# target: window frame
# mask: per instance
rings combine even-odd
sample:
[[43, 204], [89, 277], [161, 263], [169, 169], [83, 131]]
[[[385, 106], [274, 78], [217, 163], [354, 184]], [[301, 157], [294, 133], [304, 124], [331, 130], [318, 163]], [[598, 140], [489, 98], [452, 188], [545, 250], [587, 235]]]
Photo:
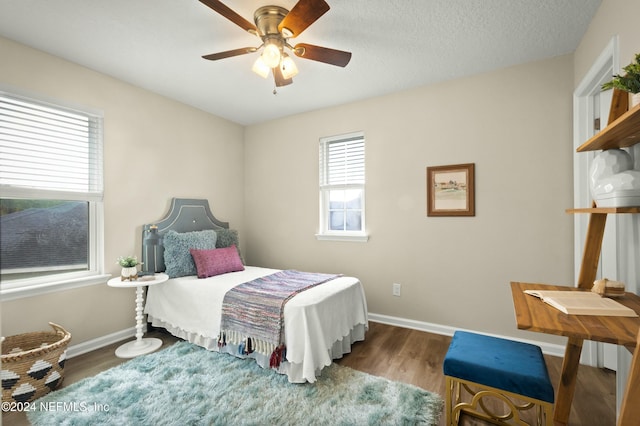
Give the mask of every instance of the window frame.
[[104, 176], [103, 140], [104, 116], [101, 111], [92, 110], [85, 107], [80, 107], [56, 100], [45, 99], [41, 96], [22, 93], [14, 89], [0, 86], [0, 96], [36, 105], [85, 116], [97, 126], [95, 137], [90, 142], [99, 154], [95, 164], [97, 168], [90, 173], [98, 173], [100, 181], [98, 192], [93, 194], [79, 192], [17, 186], [17, 185], [0, 185], [3, 199], [38, 199], [80, 201], [88, 202], [88, 227], [87, 231], [88, 247], [87, 270], [62, 273], [57, 273], [35, 277], [14, 279], [3, 279], [0, 285], [0, 300], [6, 301], [69, 289], [99, 284], [103, 284], [111, 275], [105, 273], [104, 260], [104, 206], [103, 202], [104, 186], [103, 182]]
[[[367, 242], [369, 237], [366, 230], [366, 177], [363, 179], [363, 183], [351, 183], [331, 184], [324, 182], [327, 171], [323, 169], [327, 163], [327, 148], [330, 144], [343, 142], [355, 139], [362, 139], [363, 147], [366, 151], [366, 142], [364, 132], [360, 131], [350, 133], [320, 138], [319, 143], [319, 232], [315, 235], [318, 240], [338, 241]], [[357, 189], [361, 191], [362, 198], [361, 219], [361, 231], [329, 230], [330, 202], [329, 197], [331, 190], [350, 190]], [[366, 176], [366, 165], [363, 165], [363, 169]], [[363, 158], [366, 162], [366, 152]]]

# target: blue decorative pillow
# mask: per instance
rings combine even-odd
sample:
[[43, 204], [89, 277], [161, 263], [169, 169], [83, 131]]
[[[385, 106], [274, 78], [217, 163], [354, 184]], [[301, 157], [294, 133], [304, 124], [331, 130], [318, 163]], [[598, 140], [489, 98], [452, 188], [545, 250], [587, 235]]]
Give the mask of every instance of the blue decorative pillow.
[[192, 275], [196, 275], [197, 271], [191, 254], [189, 249], [215, 249], [216, 245], [217, 235], [215, 231], [211, 230], [198, 231], [182, 233], [178, 233], [174, 231], [167, 231], [163, 237], [164, 253], [165, 271], [170, 278], [173, 278]]

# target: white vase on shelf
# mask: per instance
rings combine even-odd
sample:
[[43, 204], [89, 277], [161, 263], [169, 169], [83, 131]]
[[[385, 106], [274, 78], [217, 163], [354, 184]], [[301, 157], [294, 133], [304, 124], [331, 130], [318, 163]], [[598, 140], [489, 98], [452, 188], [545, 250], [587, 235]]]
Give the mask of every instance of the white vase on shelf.
[[640, 92], [638, 93], [629, 93], [629, 109], [630, 109], [640, 104]]
[[590, 170], [590, 189], [592, 197], [595, 201], [598, 207], [630, 207], [640, 205], [640, 170], [634, 170], [634, 164], [631, 155], [623, 149], [615, 148], [602, 151], [594, 158]]

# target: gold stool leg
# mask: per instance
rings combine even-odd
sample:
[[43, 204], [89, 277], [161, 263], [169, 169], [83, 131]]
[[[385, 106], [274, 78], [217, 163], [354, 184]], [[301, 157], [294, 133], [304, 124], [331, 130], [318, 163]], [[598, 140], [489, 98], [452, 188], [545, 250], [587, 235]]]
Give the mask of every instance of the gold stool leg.
[[446, 386], [445, 408], [446, 424], [448, 426], [454, 426], [451, 415], [452, 411], [452, 398], [454, 382], [449, 376], [446, 376], [445, 386]]
[[[497, 425], [524, 425], [553, 426], [553, 404], [477, 383], [451, 377], [445, 375], [446, 381], [446, 426], [458, 426], [461, 412]], [[495, 411], [485, 404], [484, 398], [500, 400], [508, 411], [501, 413]], [[531, 424], [524, 420], [520, 415], [529, 410], [532, 415]], [[464, 388], [465, 398], [462, 394]]]

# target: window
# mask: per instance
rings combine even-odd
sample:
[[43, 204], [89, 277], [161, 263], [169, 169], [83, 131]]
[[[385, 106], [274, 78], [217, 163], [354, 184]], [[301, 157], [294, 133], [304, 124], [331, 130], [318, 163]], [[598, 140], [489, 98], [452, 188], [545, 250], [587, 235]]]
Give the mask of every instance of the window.
[[0, 91], [0, 290], [4, 299], [34, 294], [56, 286], [68, 287], [89, 284], [102, 274], [102, 203], [103, 195], [102, 150], [102, 116], [96, 115], [25, 98]]
[[363, 132], [320, 139], [320, 233], [316, 236], [320, 239], [339, 239], [357, 241], [366, 241], [367, 237], [365, 233], [365, 141]]

